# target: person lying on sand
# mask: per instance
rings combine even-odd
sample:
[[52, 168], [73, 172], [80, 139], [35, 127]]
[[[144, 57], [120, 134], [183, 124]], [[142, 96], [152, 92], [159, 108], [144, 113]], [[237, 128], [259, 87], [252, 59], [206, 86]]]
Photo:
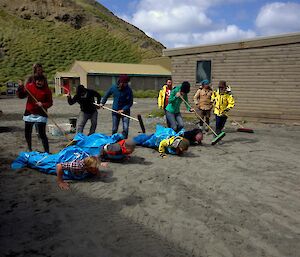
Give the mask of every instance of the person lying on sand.
[[97, 156], [89, 156], [84, 159], [80, 160], [75, 160], [70, 162], [60, 163], [56, 165], [57, 181], [57, 183], [60, 189], [65, 190], [69, 190], [69, 183], [65, 182], [63, 179], [64, 170], [66, 170], [76, 175], [81, 175], [84, 173], [88, 173], [92, 175], [97, 176], [104, 178], [108, 175], [107, 174], [106, 172], [100, 170], [100, 167], [105, 167], [109, 166], [107, 162], [101, 162]]
[[120, 161], [127, 160], [130, 158], [130, 154], [135, 150], [136, 145], [134, 141], [130, 139], [125, 139], [118, 142], [109, 144], [106, 144], [103, 148], [99, 156], [100, 160], [107, 161]]
[[160, 142], [158, 150], [160, 154], [161, 157], [164, 158], [166, 157], [166, 152], [169, 153], [178, 155], [182, 155], [184, 152], [188, 150], [190, 144], [188, 140], [180, 136], [172, 136], [171, 138], [165, 139]]
[[202, 130], [198, 128], [195, 128], [195, 129], [187, 131], [185, 131], [182, 135], [182, 137], [188, 140], [191, 146], [192, 145], [200, 145], [202, 144], [203, 136]]

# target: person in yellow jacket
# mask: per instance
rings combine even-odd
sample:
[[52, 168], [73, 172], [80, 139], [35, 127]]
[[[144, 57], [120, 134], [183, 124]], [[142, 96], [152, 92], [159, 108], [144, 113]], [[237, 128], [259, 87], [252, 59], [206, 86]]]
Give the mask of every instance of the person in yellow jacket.
[[186, 151], [188, 150], [190, 144], [188, 140], [180, 136], [172, 136], [172, 137], [165, 139], [160, 142], [158, 150], [160, 154], [161, 157], [166, 157], [166, 152], [173, 154], [181, 155]]
[[[167, 79], [166, 84], [163, 86], [159, 92], [158, 101], [158, 107], [159, 109], [163, 109], [166, 115], [166, 111], [165, 109], [168, 104], [171, 91], [173, 88], [173, 86], [172, 79]], [[168, 120], [167, 121], [167, 126], [170, 127], [170, 124]]]
[[225, 125], [227, 118], [227, 117], [226, 113], [231, 110], [234, 106], [234, 99], [230, 92], [227, 89], [226, 81], [220, 81], [219, 84], [219, 88], [218, 90], [213, 92], [211, 99], [214, 105], [214, 113], [216, 116], [216, 132], [217, 134], [221, 133], [221, 132]]

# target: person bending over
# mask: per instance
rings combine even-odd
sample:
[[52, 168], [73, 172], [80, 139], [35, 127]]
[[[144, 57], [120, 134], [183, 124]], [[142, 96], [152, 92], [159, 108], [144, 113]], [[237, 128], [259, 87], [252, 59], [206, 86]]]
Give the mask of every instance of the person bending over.
[[95, 96], [99, 105], [100, 103], [101, 97], [99, 93], [94, 90], [88, 89], [86, 89], [83, 85], [79, 85], [77, 88], [76, 95], [72, 98], [71, 94], [69, 92], [68, 97], [68, 101], [69, 105], [72, 105], [78, 102], [81, 110], [79, 114], [77, 129], [77, 133], [83, 133], [84, 128], [86, 124], [89, 119], [91, 120], [91, 125], [88, 136], [96, 132], [97, 122], [98, 114], [97, 109], [99, 109], [99, 107], [94, 104], [95, 100]]

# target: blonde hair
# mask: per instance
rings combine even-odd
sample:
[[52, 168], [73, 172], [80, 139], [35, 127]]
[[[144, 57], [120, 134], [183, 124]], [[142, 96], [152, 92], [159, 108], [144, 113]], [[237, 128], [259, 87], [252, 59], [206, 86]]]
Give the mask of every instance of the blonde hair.
[[96, 168], [100, 167], [100, 163], [101, 165], [99, 158], [95, 156], [90, 156], [84, 159], [84, 163], [87, 169], [88, 168]]

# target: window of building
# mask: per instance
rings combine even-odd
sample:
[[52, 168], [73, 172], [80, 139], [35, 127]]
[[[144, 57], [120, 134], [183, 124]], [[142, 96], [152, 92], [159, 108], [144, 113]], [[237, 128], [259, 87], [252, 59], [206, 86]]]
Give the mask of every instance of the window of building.
[[203, 61], [197, 61], [196, 79], [196, 83], [200, 83], [202, 81], [206, 79], [207, 80], [211, 82], [211, 61], [209, 60], [205, 60]]

